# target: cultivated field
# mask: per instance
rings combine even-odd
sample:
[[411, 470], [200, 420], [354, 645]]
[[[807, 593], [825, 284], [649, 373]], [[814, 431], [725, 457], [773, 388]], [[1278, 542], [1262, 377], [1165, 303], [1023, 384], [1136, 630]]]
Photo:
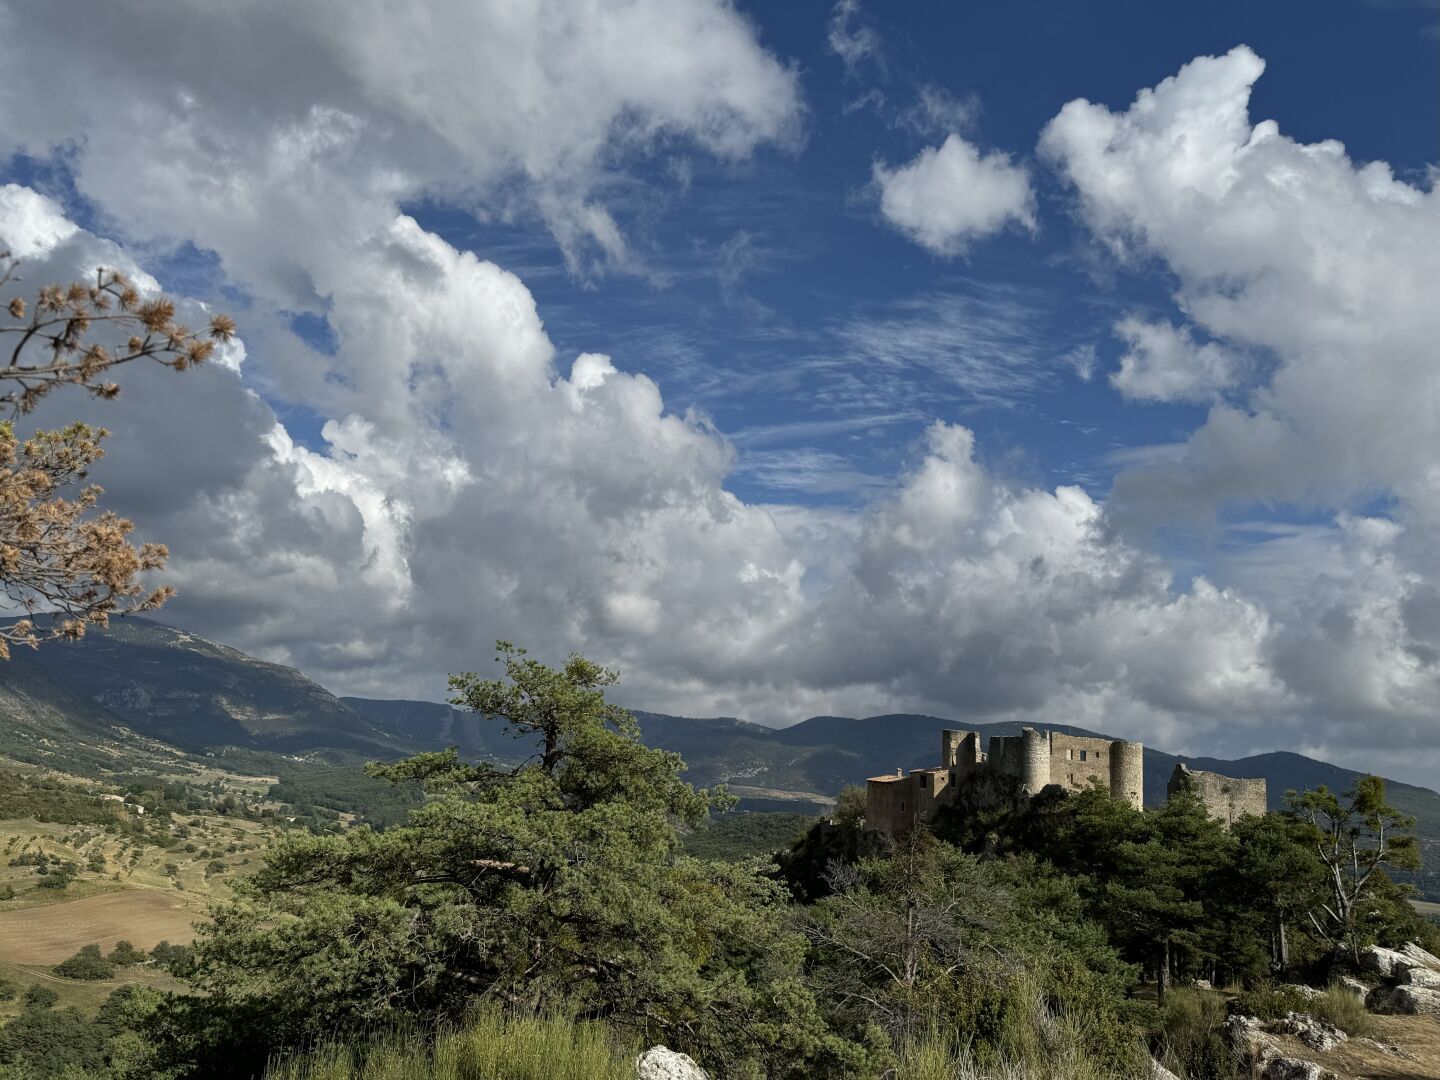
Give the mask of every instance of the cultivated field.
[[193, 924], [200, 916], [180, 894], [153, 889], [130, 889], [34, 908], [0, 913], [0, 958], [17, 965], [54, 965], [75, 953], [82, 945], [98, 942], [107, 953], [122, 938], [138, 948], [148, 950], [164, 939], [176, 944], [189, 942], [194, 936]]
[[[120, 939], [147, 951], [163, 940], [177, 945], [190, 942], [209, 902], [228, 896], [233, 882], [259, 868], [264, 848], [279, 831], [274, 825], [209, 812], [172, 818], [168, 828], [162, 827], [161, 841], [120, 836], [95, 824], [65, 824], [22, 819], [0, 820], [0, 897], [0, 934], [0, 980], [12, 984], [17, 996], [0, 1004], [0, 1020], [19, 1012], [25, 989], [39, 982], [60, 993], [60, 1004], [92, 1013], [109, 993], [124, 983], [142, 983], [162, 989], [180, 989], [182, 984], [165, 972], [145, 963], [116, 969], [114, 979], [85, 982], [57, 977], [50, 969], [88, 944], [97, 943], [107, 954]], [[44, 886], [63, 862], [77, 868], [64, 889]], [[38, 854], [50, 859], [51, 873], [42, 875], [33, 861]]]

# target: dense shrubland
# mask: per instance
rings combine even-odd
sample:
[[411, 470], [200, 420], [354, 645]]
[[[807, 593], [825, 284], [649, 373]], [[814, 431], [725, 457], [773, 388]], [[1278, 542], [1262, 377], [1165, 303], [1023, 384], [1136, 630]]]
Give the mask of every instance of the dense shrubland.
[[[636, 1048], [660, 1042], [691, 1054], [718, 1078], [966, 1077], [1023, 1073], [1028, 1079], [1144, 1076], [1154, 1053], [1196, 1079], [1228, 1080], [1215, 1033], [1224, 1000], [1180, 987], [1199, 977], [1264, 996], [1273, 980], [1323, 977], [1366, 942], [1434, 941], [1384, 867], [1407, 863], [1404, 822], [1372, 784], [1345, 798], [1296, 796], [1295, 811], [1220, 828], [1192, 796], [1143, 815], [1100, 791], [996, 801], [891, 845], [862, 829], [863, 805], [853, 791], [778, 858], [697, 859], [685, 846], [730, 799], [686, 785], [678, 756], [643, 746], [632, 717], [604, 700], [615, 675], [576, 656], [557, 671], [502, 643], [505, 679], [454, 678], [455, 700], [536, 743], [536, 758], [512, 770], [465, 762], [449, 751], [370, 768], [373, 777], [424, 791], [407, 816], [382, 831], [363, 824], [340, 833], [292, 831], [271, 846], [263, 868], [218, 906], [193, 950], [172, 966], [195, 990], [187, 995], [129, 994], [108, 1011], [98, 1036], [75, 1017], [31, 1005], [0, 1037], [0, 1068], [34, 1067], [43, 1031], [47, 1065], [72, 1044], [70, 1062], [95, 1076], [217, 1077], [497, 1077], [625, 1075]], [[1357, 870], [1333, 874], [1316, 843], [1331, 834]], [[81, 953], [74, 974], [143, 958]], [[1354, 901], [1339, 919], [1337, 888]]]

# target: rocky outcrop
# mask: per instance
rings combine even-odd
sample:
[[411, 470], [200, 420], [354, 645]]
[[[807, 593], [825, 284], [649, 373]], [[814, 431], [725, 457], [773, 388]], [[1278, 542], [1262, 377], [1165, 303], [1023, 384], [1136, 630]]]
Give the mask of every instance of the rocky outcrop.
[[637, 1080], [709, 1080], [708, 1076], [692, 1058], [685, 1054], [670, 1050], [663, 1045], [650, 1048], [636, 1059]]
[[1404, 970], [1400, 975], [1398, 980], [1399, 984], [1430, 989], [1440, 989], [1440, 970], [1417, 967], [1411, 967]]
[[1359, 958], [1361, 968], [1387, 979], [1402, 981], [1406, 972], [1416, 970], [1440, 973], [1440, 959], [1413, 942], [1409, 942], [1399, 949], [1389, 949], [1376, 946], [1371, 946], [1362, 951]]
[[1328, 1051], [1348, 1039], [1346, 1033], [1327, 1021], [1305, 1014], [1291, 1012], [1284, 1018], [1267, 1025], [1267, 1030], [1274, 1033], [1291, 1035], [1297, 1038], [1309, 1048], [1322, 1052]]
[[1232, 1015], [1227, 1018], [1222, 1026], [1223, 1036], [1237, 1059], [1255, 1070], [1263, 1072], [1270, 1064], [1281, 1056], [1277, 1042], [1265, 1032], [1262, 1022], [1252, 1016]]
[[1413, 942], [1407, 942], [1399, 951], [1404, 960], [1413, 967], [1427, 969], [1440, 972], [1440, 959]]
[[1373, 1012], [1385, 1014], [1429, 1016], [1440, 1017], [1440, 990], [1411, 985], [1380, 986], [1367, 995], [1366, 1006]]
[[1275, 1035], [1289, 1035], [1299, 1039], [1311, 1048], [1322, 1052], [1330, 1049], [1346, 1039], [1346, 1035], [1332, 1025], [1307, 1015], [1292, 1012], [1283, 1019], [1266, 1024], [1254, 1017], [1234, 1016], [1228, 1017], [1222, 1029], [1227, 1041], [1238, 1058], [1265, 1080], [1337, 1080], [1336, 1074], [1316, 1063], [1284, 1055]]
[[1411, 941], [1396, 951], [1372, 946], [1361, 954], [1361, 965], [1382, 975], [1388, 983], [1370, 991], [1365, 1000], [1367, 1008], [1376, 1013], [1440, 1017], [1440, 959]]
[[1387, 979], [1398, 976], [1397, 965], [1403, 970], [1412, 963], [1404, 952], [1371, 945], [1360, 953], [1359, 962], [1361, 969]]

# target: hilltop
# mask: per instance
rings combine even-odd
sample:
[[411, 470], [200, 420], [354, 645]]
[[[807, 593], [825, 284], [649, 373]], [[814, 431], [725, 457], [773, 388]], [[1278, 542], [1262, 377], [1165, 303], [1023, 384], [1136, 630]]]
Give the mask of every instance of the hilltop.
[[[21, 650], [0, 669], [0, 751], [15, 759], [89, 774], [117, 755], [204, 754], [228, 747], [302, 755], [340, 762], [395, 757], [454, 745], [468, 756], [515, 762], [528, 756], [530, 748], [481, 718], [437, 702], [336, 696], [294, 668], [275, 664], [147, 618], [127, 618], [74, 644], [56, 642], [36, 651]], [[647, 744], [680, 753], [688, 766], [687, 780], [699, 785], [725, 783], [742, 798], [742, 809], [819, 812], [842, 787], [886, 771], [930, 765], [938, 753], [938, 731], [956, 725], [979, 731], [983, 739], [1019, 733], [1019, 723], [975, 724], [919, 714], [891, 714], [861, 718], [819, 715], [779, 730], [732, 717], [683, 717], [636, 711]], [[1145, 747], [1145, 803], [1158, 806], [1175, 763], [1233, 776], [1266, 778], [1272, 810], [1283, 804], [1285, 790], [1319, 786], [1344, 789], [1361, 773], [1284, 750], [1234, 760], [1177, 755]], [[1387, 785], [1395, 806], [1416, 817], [1427, 861], [1421, 887], [1428, 898], [1440, 899], [1440, 858], [1440, 793], [1392, 780]], [[1105, 733], [1059, 724], [1046, 726], [1070, 734], [1108, 737]]]

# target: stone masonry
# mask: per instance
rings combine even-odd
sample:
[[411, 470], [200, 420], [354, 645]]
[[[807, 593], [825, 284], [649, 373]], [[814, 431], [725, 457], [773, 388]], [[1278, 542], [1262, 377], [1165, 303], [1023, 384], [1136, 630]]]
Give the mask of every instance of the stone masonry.
[[1173, 797], [1182, 787], [1189, 786], [1203, 801], [1209, 814], [1229, 826], [1246, 814], [1262, 816], [1267, 812], [1267, 785], [1265, 779], [1233, 778], [1214, 773], [1190, 769], [1184, 763], [1178, 763], [1167, 785], [1167, 797]]
[[1023, 793], [1033, 796], [1051, 784], [1077, 792], [1095, 779], [1115, 797], [1123, 799], [1138, 809], [1143, 805], [1143, 745], [1137, 742], [1073, 736], [1026, 727], [1019, 736], [995, 736], [990, 741], [988, 753], [982, 750], [979, 733], [953, 730], [942, 730], [940, 766], [868, 779], [866, 827], [894, 836], [908, 831], [918, 823], [929, 823], [940, 807], [954, 800], [959, 787], [986, 769], [1016, 778]]

